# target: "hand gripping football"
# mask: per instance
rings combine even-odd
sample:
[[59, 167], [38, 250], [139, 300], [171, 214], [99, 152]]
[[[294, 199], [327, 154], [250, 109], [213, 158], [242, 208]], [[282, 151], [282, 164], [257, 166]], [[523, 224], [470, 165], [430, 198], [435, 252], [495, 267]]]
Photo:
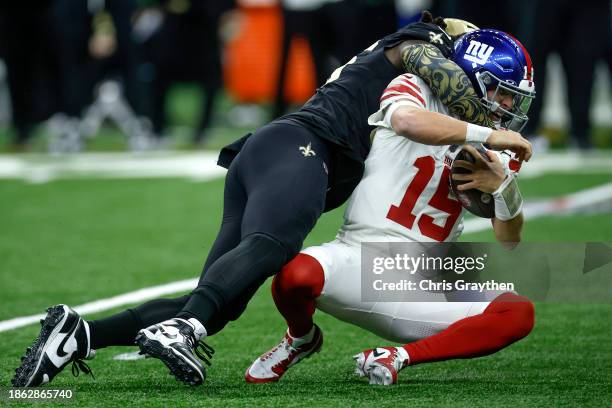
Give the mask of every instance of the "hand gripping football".
[[[458, 190], [458, 186], [467, 182], [463, 180], [454, 180], [451, 176], [450, 181], [453, 192], [464, 208], [473, 214], [483, 218], [493, 218], [495, 214], [494, 201], [491, 194], [476, 189], [462, 190]], [[466, 150], [462, 148], [455, 158], [451, 170], [451, 174], [469, 174], [470, 170], [455, 165], [456, 160], [463, 160], [471, 163], [475, 163], [474, 157]], [[482, 147], [475, 147], [485, 161], [491, 161]]]

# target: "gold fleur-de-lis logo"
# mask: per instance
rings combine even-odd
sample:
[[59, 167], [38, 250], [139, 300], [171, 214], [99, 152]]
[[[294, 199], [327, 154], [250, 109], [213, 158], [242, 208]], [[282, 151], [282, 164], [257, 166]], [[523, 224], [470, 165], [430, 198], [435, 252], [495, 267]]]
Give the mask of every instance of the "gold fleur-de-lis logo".
[[312, 156], [316, 156], [316, 152], [311, 148], [311, 143], [310, 143], [306, 146], [300, 146], [299, 149], [302, 154], [306, 157]]
[[442, 38], [442, 34], [444, 33], [439, 33], [437, 34], [433, 32], [429, 32], [430, 42], [434, 44], [436, 43], [441, 44], [443, 44], [444, 43]]

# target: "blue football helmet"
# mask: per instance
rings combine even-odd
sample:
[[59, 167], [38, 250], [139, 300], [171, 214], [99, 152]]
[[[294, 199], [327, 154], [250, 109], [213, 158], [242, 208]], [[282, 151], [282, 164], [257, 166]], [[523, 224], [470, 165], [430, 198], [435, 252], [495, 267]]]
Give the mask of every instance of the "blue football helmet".
[[[529, 120], [527, 114], [532, 101], [535, 97], [535, 86], [533, 80], [533, 68], [529, 54], [522, 44], [517, 39], [506, 33], [491, 29], [481, 29], [464, 34], [454, 43], [454, 52], [451, 59], [461, 67], [470, 79], [484, 106], [496, 115], [495, 123], [498, 127], [520, 132]], [[501, 106], [496, 100], [497, 95], [511, 96], [513, 101], [512, 106], [507, 109]], [[489, 96], [487, 91], [495, 91]]]

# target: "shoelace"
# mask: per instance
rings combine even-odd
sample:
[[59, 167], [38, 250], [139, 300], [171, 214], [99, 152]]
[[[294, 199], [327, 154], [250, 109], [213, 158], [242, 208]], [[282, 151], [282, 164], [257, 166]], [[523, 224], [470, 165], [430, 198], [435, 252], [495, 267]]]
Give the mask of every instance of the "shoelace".
[[287, 341], [286, 341], [283, 347], [288, 354], [288, 356], [284, 359], [279, 361], [275, 364], [274, 364], [273, 368], [278, 367], [287, 367], [290, 361], [290, 358], [292, 354], [298, 351], [297, 348], [293, 347], [294, 346]]
[[198, 358], [199, 358], [209, 366], [211, 365], [210, 360], [215, 352], [215, 351], [211, 346], [200, 340], [200, 341], [196, 340], [195, 333], [191, 330], [184, 334], [187, 342], [189, 346], [194, 352]]
[[296, 351], [287, 340], [288, 339], [284, 338], [283, 339], [280, 344], [277, 345], [262, 357], [261, 358], [262, 361], [265, 361], [271, 357], [275, 352], [281, 348], [282, 348], [289, 353], [293, 352], [291, 351]]
[[197, 357], [198, 357], [203, 361], [209, 366], [211, 365], [211, 364], [210, 360], [215, 352], [215, 350], [209, 345], [202, 341], [199, 341], [194, 349], [194, 351]]
[[286, 351], [290, 354], [298, 351], [296, 347], [292, 347], [294, 346], [288, 342], [286, 342], [284, 346], [285, 350]]
[[71, 370], [74, 377], [78, 377], [80, 373], [80, 371], [82, 371], [86, 374], [92, 375], [90, 376], [94, 379], [96, 378], [95, 377], [91, 369], [85, 362], [80, 359], [75, 359], [74, 361], [73, 359]]

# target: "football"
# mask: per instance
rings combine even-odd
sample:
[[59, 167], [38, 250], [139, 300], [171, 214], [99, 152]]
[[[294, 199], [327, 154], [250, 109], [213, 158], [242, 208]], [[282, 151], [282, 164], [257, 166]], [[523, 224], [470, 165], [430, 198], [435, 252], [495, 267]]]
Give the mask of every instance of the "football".
[[[477, 216], [484, 218], [493, 218], [495, 213], [494, 210], [494, 202], [491, 194], [475, 189], [461, 191], [456, 187], [467, 182], [460, 180], [455, 180], [451, 177], [450, 181], [452, 189], [457, 198], [465, 209]], [[469, 170], [455, 165], [457, 160], [462, 160], [474, 163], [476, 159], [463, 147], [456, 156], [451, 169], [451, 174], [469, 174]], [[476, 149], [484, 160], [490, 161], [483, 147], [479, 145]]]

